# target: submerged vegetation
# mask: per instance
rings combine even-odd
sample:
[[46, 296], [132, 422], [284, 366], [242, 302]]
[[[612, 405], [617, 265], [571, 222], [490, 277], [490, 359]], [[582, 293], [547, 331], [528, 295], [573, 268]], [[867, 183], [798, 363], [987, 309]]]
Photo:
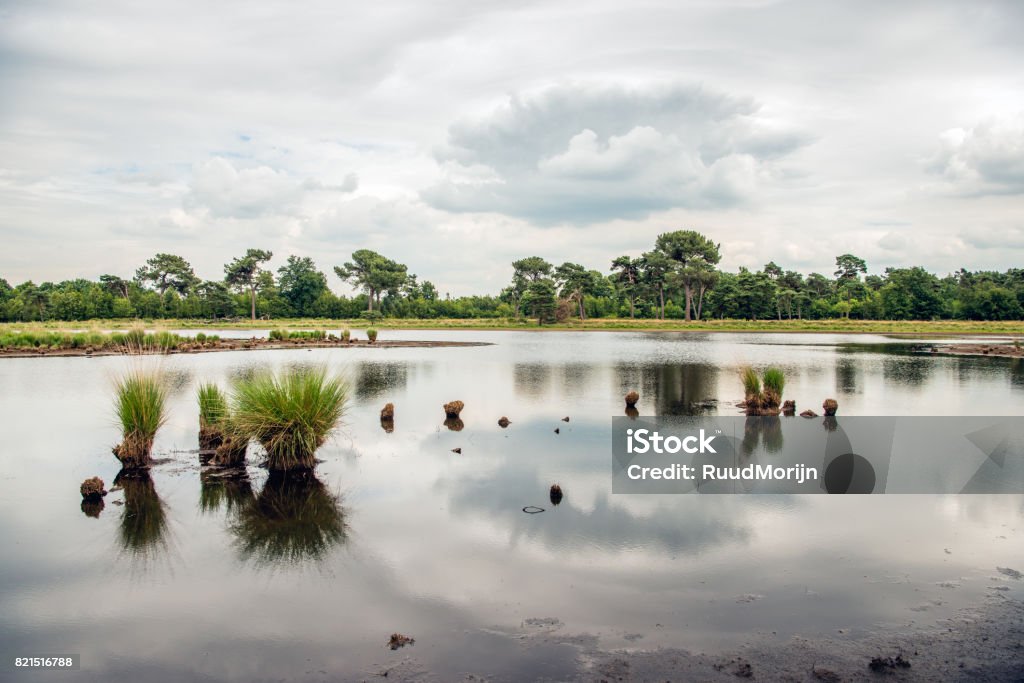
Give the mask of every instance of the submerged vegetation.
[[129, 372], [117, 380], [115, 388], [115, 412], [122, 431], [122, 442], [113, 448], [113, 452], [125, 469], [145, 467], [150, 464], [152, 447], [156, 434], [166, 420], [166, 410], [167, 390], [164, 378], [160, 372], [137, 369]]
[[309, 368], [291, 368], [277, 375], [266, 372], [260, 372], [237, 381], [233, 389], [230, 405], [230, 430], [240, 438], [256, 440], [266, 451], [268, 469], [274, 470], [312, 469], [315, 465], [315, 453], [339, 422], [344, 413], [348, 395], [348, 385], [338, 377], [330, 376], [324, 367]]

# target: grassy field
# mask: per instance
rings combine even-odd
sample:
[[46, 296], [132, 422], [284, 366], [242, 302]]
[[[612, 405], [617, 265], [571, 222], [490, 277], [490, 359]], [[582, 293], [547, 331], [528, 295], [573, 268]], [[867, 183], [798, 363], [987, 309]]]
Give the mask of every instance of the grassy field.
[[[706, 320], [687, 323], [680, 320], [639, 320], [601, 318], [581, 322], [577, 320], [540, 327], [532, 320], [496, 319], [384, 319], [373, 322], [372, 326], [379, 329], [432, 330], [503, 330], [560, 331], [617, 330], [695, 332], [839, 333], [862, 333], [912, 335], [965, 335], [988, 334], [1024, 337], [1024, 321], [880, 321], [835, 319], [825, 320]], [[362, 330], [371, 324], [364, 320], [295, 319], [214, 321], [160, 319], [156, 320], [95, 320], [80, 322], [55, 321], [42, 323], [0, 323], [0, 333], [128, 330], [139, 325], [151, 330], [186, 329], [268, 329], [341, 330], [347, 328]]]

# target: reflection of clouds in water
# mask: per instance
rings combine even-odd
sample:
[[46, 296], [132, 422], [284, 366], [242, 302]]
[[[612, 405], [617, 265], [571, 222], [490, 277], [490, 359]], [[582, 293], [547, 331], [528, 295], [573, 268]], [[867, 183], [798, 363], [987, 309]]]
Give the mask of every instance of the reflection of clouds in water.
[[[435, 489], [448, 496], [452, 510], [457, 514], [475, 517], [485, 513], [492, 521], [505, 525], [513, 544], [521, 538], [536, 538], [553, 551], [594, 547], [614, 553], [643, 548], [656, 552], [698, 552], [717, 545], [748, 542], [751, 531], [740, 506], [725, 497], [689, 495], [659, 496], [647, 514], [639, 514], [626, 507], [632, 497], [624, 497], [621, 501], [610, 497], [606, 487], [597, 491], [587, 510], [573, 496], [573, 470], [588, 482], [605, 470], [610, 478], [610, 463], [605, 457], [595, 458], [590, 448], [563, 447], [555, 456], [541, 448], [519, 443], [514, 452], [502, 452], [499, 464], [482, 476], [472, 470], [465, 470], [465, 476], [441, 478]], [[552, 482], [540, 478], [551, 463], [557, 463], [565, 496], [555, 511], [547, 500]], [[520, 512], [525, 505], [538, 505], [549, 509], [544, 515], [527, 515]]]

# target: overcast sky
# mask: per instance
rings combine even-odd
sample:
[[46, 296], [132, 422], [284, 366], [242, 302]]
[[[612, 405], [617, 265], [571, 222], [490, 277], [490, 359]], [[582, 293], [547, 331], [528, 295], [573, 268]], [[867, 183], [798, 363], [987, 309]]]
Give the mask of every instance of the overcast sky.
[[613, 256], [649, 250], [657, 233], [684, 228], [702, 231], [722, 244], [723, 268], [760, 267], [770, 259], [791, 270], [832, 272], [834, 255], [850, 251], [866, 259], [872, 273], [897, 265], [923, 265], [932, 270], [1024, 267], [1024, 2], [638, 1], [277, 2], [0, 0], [0, 275], [13, 283], [130, 273], [160, 250], [184, 255], [204, 278], [220, 278], [224, 263], [251, 246], [273, 250], [275, 268], [291, 253], [313, 257], [338, 292], [347, 291], [330, 270], [360, 247], [380, 251], [451, 294], [496, 293], [511, 276], [510, 260], [532, 254], [606, 271]]

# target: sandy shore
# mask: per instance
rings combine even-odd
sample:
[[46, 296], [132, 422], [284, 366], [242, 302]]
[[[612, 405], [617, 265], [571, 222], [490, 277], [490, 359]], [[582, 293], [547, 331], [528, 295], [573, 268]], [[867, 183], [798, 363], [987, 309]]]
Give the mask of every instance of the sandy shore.
[[[151, 350], [142, 350], [143, 354], [165, 354], [170, 355], [255, 350], [280, 350], [304, 348], [339, 349], [370, 348], [374, 349], [468, 347], [487, 346], [492, 344], [485, 342], [394, 340], [370, 342], [364, 340], [345, 343], [341, 342], [301, 340], [279, 341], [262, 338], [250, 339], [223, 339], [216, 343], [188, 342], [175, 349], [165, 351], [157, 349]], [[118, 347], [99, 349], [54, 349], [42, 348], [20, 349], [22, 348], [0, 350], [0, 358], [59, 357], [81, 357], [127, 355], [127, 350]], [[133, 350], [132, 355], [138, 354]]]

